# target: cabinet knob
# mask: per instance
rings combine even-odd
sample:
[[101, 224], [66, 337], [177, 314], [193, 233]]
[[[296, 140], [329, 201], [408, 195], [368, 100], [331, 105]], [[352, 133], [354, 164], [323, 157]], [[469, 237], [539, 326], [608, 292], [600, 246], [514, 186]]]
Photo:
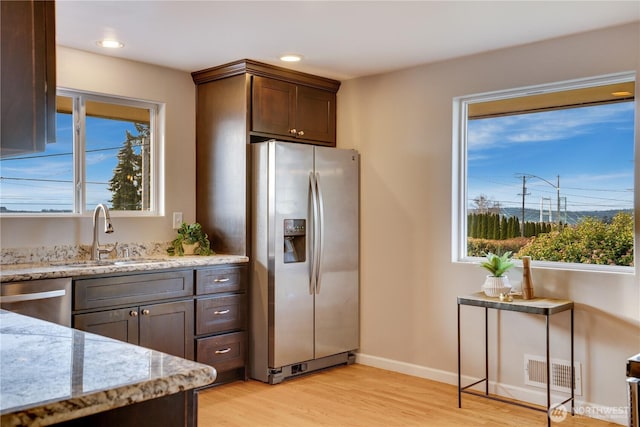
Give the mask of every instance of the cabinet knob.
[[298, 131], [297, 134], [297, 135], [301, 137], [304, 136], [304, 131], [300, 130], [302, 131]]
[[142, 310], [142, 315], [149, 315], [150, 313], [151, 312], [147, 309], [143, 309], [145, 310]]
[[296, 129], [294, 128], [289, 130], [290, 134], [296, 135], [298, 133]]
[[138, 316], [138, 312], [134, 310], [130, 311], [129, 315], [132, 317], [136, 317]]

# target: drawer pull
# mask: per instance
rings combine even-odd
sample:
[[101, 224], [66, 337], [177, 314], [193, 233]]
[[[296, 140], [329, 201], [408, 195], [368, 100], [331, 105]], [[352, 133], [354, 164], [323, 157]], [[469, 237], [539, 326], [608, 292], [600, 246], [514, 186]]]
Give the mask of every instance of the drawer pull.
[[231, 351], [231, 348], [227, 348], [225, 349], [217, 350], [216, 349], [215, 354], [223, 354], [227, 353]]
[[227, 282], [231, 279], [227, 278], [218, 278], [214, 279], [214, 282], [217, 283], [222, 283]]
[[228, 314], [230, 311], [230, 309], [225, 309], [227, 310], [215, 311], [214, 310], [214, 314], [217, 315], [221, 315]]

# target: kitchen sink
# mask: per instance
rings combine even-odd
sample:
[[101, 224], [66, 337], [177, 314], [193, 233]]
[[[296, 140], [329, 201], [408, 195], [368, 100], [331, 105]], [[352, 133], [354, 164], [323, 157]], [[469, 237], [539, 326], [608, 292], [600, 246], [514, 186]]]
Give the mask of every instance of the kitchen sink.
[[104, 266], [113, 265], [113, 262], [106, 260], [80, 260], [76, 261], [63, 261], [51, 262], [50, 264], [57, 267], [76, 268], [82, 268], [100, 266]]
[[113, 265], [131, 265], [148, 263], [159, 262], [165, 261], [165, 259], [152, 258], [150, 259], [141, 258], [139, 259], [124, 259], [111, 261]]
[[158, 258], [135, 258], [137, 259], [95, 260], [84, 260], [64, 261], [54, 262], [50, 264], [53, 266], [71, 268], [81, 268], [111, 266], [121, 266], [132, 265], [165, 261], [164, 259]]

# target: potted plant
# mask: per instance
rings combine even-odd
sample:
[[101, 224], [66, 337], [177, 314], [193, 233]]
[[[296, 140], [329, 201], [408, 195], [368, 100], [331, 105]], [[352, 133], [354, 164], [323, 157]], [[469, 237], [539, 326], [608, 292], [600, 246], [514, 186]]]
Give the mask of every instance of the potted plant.
[[210, 248], [210, 243], [207, 235], [203, 230], [201, 225], [197, 222], [189, 224], [183, 222], [178, 230], [178, 236], [171, 242], [171, 246], [167, 250], [168, 254], [181, 256], [186, 255], [210, 255], [214, 253]]
[[497, 297], [504, 293], [509, 293], [511, 289], [508, 277], [504, 273], [514, 266], [514, 264], [511, 260], [512, 252], [508, 251], [499, 256], [490, 252], [486, 254], [486, 258], [480, 265], [492, 274], [486, 276], [486, 279], [482, 287], [482, 289], [487, 296], [493, 297]]

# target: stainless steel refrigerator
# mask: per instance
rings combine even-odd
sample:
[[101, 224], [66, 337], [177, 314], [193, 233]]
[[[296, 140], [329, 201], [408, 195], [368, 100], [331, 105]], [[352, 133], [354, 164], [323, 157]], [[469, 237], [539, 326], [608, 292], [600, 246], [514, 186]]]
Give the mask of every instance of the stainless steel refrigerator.
[[273, 384], [290, 377], [331, 366], [353, 362], [359, 343], [359, 155], [357, 151], [275, 141], [252, 144], [252, 215], [250, 319], [250, 377]]

